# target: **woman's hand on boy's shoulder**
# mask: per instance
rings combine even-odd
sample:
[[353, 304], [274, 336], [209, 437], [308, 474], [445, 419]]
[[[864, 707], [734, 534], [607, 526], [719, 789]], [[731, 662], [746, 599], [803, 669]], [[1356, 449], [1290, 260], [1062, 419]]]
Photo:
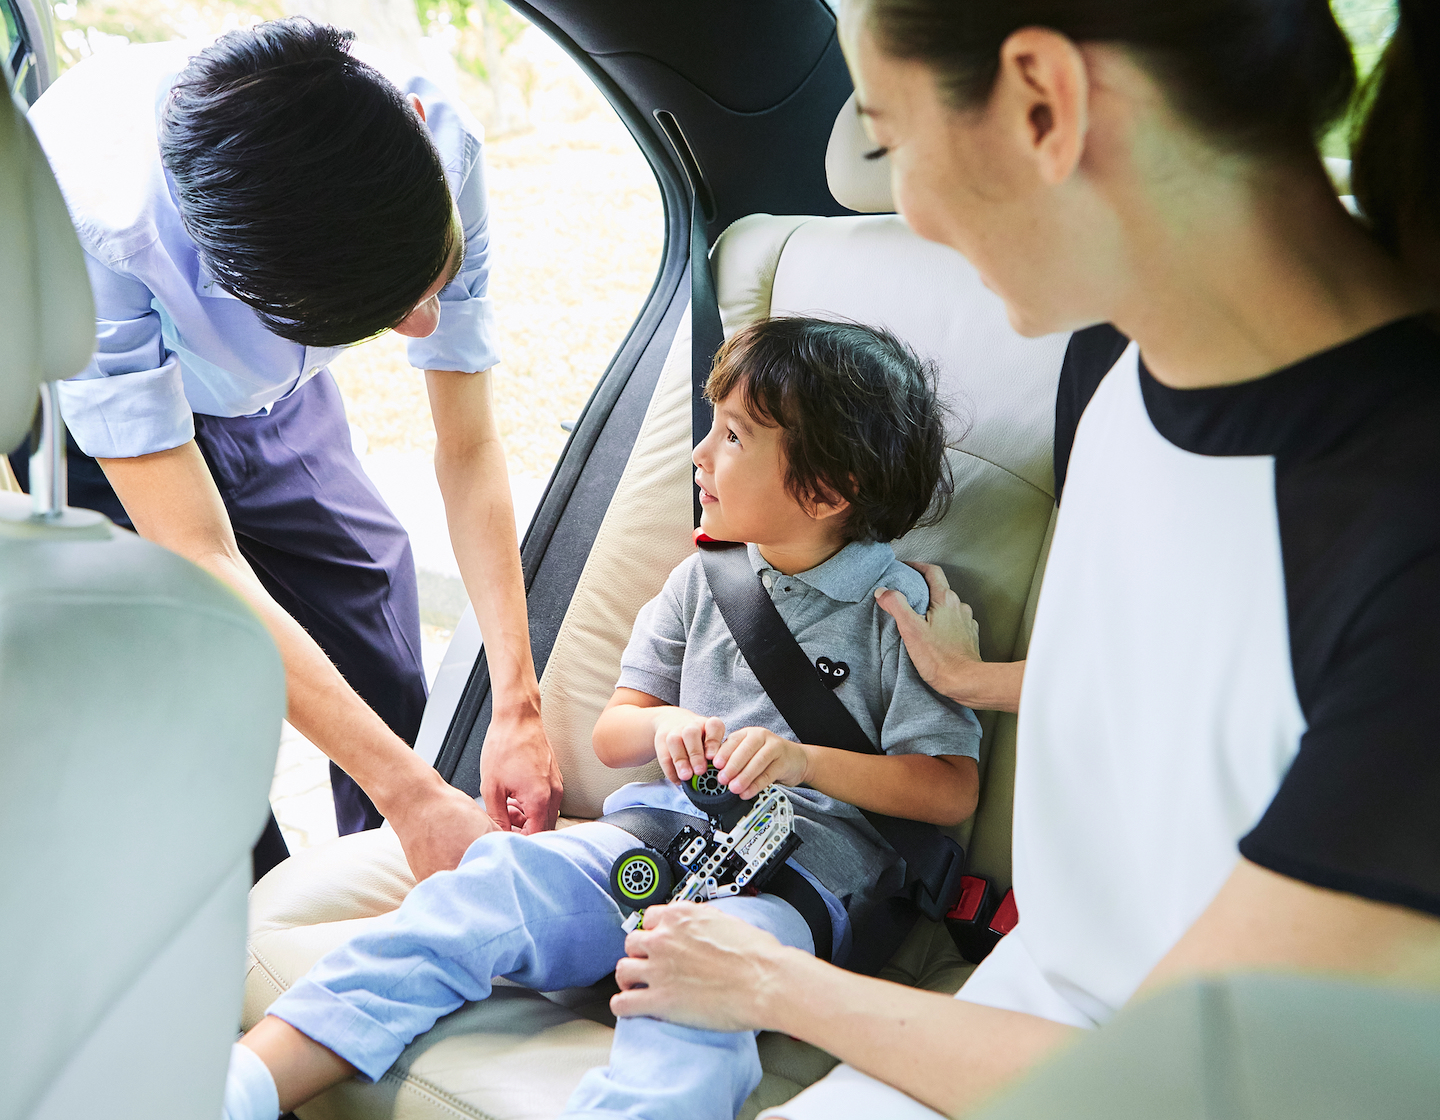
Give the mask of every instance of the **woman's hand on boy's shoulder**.
[[704, 717], [680, 707], [667, 707], [656, 712], [654, 745], [657, 759], [666, 778], [678, 784], [706, 771], [710, 760], [716, 757], [725, 739], [725, 723], [717, 717]]
[[893, 617], [911, 663], [923, 679], [939, 693], [976, 710], [1018, 711], [1025, 662], [985, 663], [980, 655], [979, 626], [970, 607], [950, 588], [943, 569], [934, 564], [912, 563], [912, 567], [925, 577], [929, 590], [929, 607], [923, 618], [912, 609], [904, 593], [882, 588], [875, 593], [878, 606]]
[[969, 605], [962, 602], [949, 585], [943, 569], [934, 564], [912, 563], [912, 567], [925, 577], [929, 591], [929, 608], [923, 617], [915, 612], [904, 594], [897, 590], [883, 589], [876, 591], [877, 604], [894, 618], [910, 659], [924, 680], [938, 691], [950, 695], [951, 678], [962, 675], [966, 666], [981, 661], [978, 624]]
[[807, 780], [811, 763], [810, 753], [804, 745], [785, 739], [762, 727], [748, 727], [735, 732], [726, 739], [713, 760], [720, 773], [720, 781], [741, 798], [751, 798], [771, 784], [798, 786]]

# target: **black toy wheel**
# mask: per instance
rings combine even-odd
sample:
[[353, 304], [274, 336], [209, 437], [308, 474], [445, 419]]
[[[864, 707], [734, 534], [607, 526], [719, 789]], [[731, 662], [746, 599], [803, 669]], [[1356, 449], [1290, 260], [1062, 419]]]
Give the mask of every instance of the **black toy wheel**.
[[673, 878], [670, 866], [663, 856], [648, 848], [640, 847], [625, 852], [613, 863], [610, 878], [610, 889], [613, 897], [624, 909], [637, 910], [667, 901], [673, 886]]
[[719, 818], [742, 800], [719, 781], [717, 769], [711, 764], [704, 773], [693, 777], [682, 785], [685, 793], [695, 806], [712, 818]]

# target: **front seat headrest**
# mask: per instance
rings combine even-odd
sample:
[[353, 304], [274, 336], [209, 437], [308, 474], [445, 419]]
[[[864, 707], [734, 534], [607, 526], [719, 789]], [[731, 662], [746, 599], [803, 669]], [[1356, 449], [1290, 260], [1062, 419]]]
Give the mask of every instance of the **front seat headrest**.
[[95, 344], [95, 317], [83, 254], [59, 189], [21, 106], [9, 97], [0, 97], [0, 337], [5, 340], [5, 357], [0, 363], [0, 450], [15, 448], [24, 438], [34, 416], [40, 383], [70, 378], [87, 366]]
[[893, 213], [896, 209], [891, 192], [890, 161], [887, 156], [869, 161], [863, 157], [875, 146], [865, 134], [857, 108], [856, 96], [852, 93], [843, 106], [832, 130], [825, 158], [827, 180], [832, 196], [843, 206], [861, 213]]

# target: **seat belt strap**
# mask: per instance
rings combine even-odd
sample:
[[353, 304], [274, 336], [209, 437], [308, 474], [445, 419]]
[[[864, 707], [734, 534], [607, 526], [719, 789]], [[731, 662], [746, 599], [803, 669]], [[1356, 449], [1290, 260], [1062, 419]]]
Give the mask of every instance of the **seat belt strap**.
[[[863, 753], [881, 753], [839, 698], [824, 684], [753, 571], [744, 545], [701, 541], [702, 564], [712, 596], [746, 662], [790, 728], [805, 742]], [[907, 886], [912, 892], [912, 901], [929, 919], [939, 921], [959, 897], [964, 861], [964, 850], [932, 825], [861, 810], [869, 822], [906, 862]]]
[[[765, 882], [762, 892], [777, 896], [791, 905], [803, 918], [810, 930], [817, 957], [829, 963], [833, 953], [833, 926], [829, 910], [816, 888], [805, 876], [787, 864], [774, 871]], [[599, 822], [620, 828], [648, 847], [664, 855], [684, 828], [710, 827], [705, 819], [681, 812], [635, 805], [600, 817]], [[684, 868], [672, 863], [672, 870], [678, 877], [687, 874]]]
[[599, 823], [609, 824], [626, 831], [647, 846], [663, 853], [685, 827], [700, 829], [709, 826], [704, 818], [685, 813], [643, 806], [621, 809], [599, 818]]
[[[705, 221], [700, 203], [692, 192], [691, 205], [690, 269], [691, 286], [692, 447], [698, 445], [708, 433], [712, 425], [713, 411], [703, 393], [715, 356], [724, 340], [724, 336], [715, 286], [710, 267]], [[701, 508], [698, 488], [692, 484], [694, 526], [700, 526]]]

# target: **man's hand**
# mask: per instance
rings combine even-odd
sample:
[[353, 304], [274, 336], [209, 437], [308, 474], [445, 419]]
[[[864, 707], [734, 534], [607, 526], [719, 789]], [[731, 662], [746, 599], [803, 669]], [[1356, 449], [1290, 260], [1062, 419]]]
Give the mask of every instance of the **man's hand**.
[[471, 844], [480, 836], [495, 829], [495, 823], [473, 798], [449, 785], [431, 770], [435, 780], [414, 783], [404, 797], [382, 807], [397, 835], [408, 863], [418, 883], [435, 872], [455, 868]]
[[484, 803], [497, 828], [502, 831], [519, 830], [529, 834], [555, 828], [563, 793], [563, 782], [540, 717], [537, 713], [521, 718], [492, 718], [482, 747], [481, 762], [481, 789]]
[[706, 771], [709, 763], [721, 748], [725, 734], [724, 721], [714, 717], [705, 718], [682, 708], [667, 707], [656, 712], [654, 742], [656, 757], [666, 778], [678, 784]]
[[929, 587], [929, 607], [924, 619], [915, 613], [902, 593], [888, 588], [875, 592], [878, 605], [895, 619], [908, 656], [924, 680], [939, 692], [971, 708], [1017, 712], [1025, 662], [985, 663], [980, 656], [979, 626], [969, 605], [962, 602], [949, 585], [943, 569], [934, 564], [911, 563], [925, 578]]
[[650, 1016], [701, 1029], [728, 1031], [765, 1029], [763, 1003], [788, 957], [799, 953], [783, 946], [776, 938], [710, 906], [679, 902], [646, 908], [643, 927], [628, 934], [626, 945], [627, 956], [618, 961], [615, 976], [621, 991], [611, 998], [610, 1007], [617, 1017]]
[[805, 746], [783, 738], [764, 728], [750, 727], [736, 732], [729, 737], [714, 757], [714, 763], [720, 771], [720, 780], [735, 794], [748, 799], [774, 783], [792, 786], [800, 785], [807, 780], [811, 758]]

